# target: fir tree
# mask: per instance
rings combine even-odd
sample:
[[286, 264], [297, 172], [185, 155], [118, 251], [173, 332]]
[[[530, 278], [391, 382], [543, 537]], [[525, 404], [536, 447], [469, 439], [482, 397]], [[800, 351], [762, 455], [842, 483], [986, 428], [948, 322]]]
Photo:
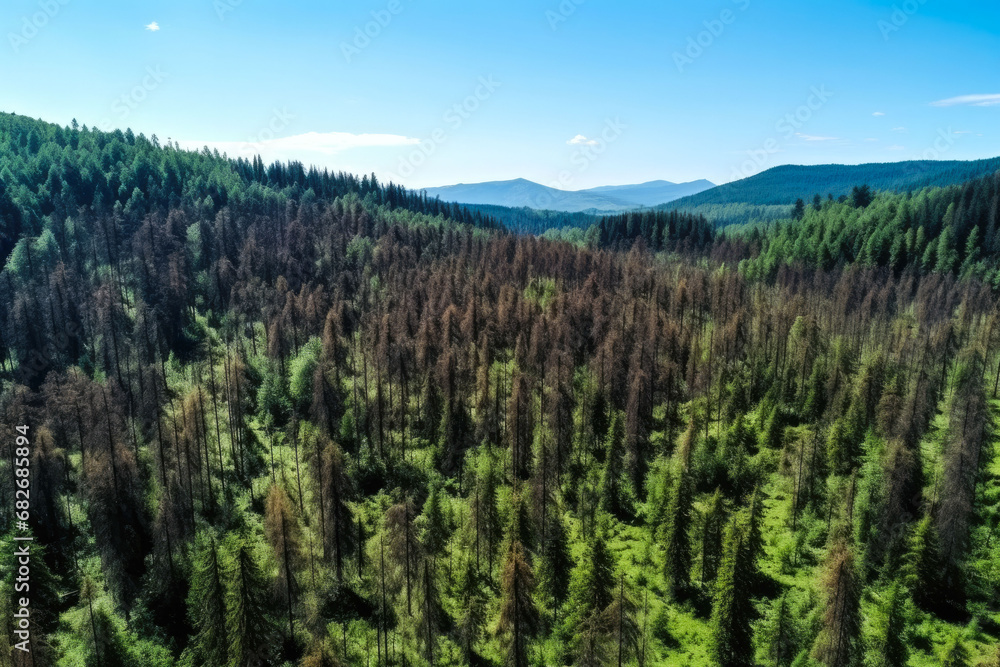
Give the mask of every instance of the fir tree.
[[269, 664], [273, 651], [276, 629], [269, 612], [274, 607], [268, 592], [270, 587], [260, 565], [253, 546], [246, 537], [234, 537], [229, 540], [225, 564], [227, 600], [228, 667], [263, 667]]

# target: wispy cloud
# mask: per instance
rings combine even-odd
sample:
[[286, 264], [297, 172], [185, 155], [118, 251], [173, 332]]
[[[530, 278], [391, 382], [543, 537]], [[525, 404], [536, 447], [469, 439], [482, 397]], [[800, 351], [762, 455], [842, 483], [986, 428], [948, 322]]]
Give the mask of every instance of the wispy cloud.
[[932, 102], [930, 106], [941, 107], [966, 106], [976, 106], [983, 107], [1000, 105], [1000, 94], [975, 94], [955, 97]]
[[907, 128], [902, 126], [898, 126], [900, 127], [896, 127], [892, 128], [892, 131], [895, 132], [899, 133], [903, 133], [907, 132]]
[[872, 115], [876, 117], [881, 117], [887, 115], [883, 112], [879, 111], [875, 112]]
[[866, 138], [865, 141], [868, 142], [877, 142], [880, 140], [876, 138]]
[[579, 134], [568, 141], [567, 140], [567, 144], [572, 145], [579, 145], [594, 146], [600, 143], [596, 140], [588, 139], [585, 135]]
[[160, 30], [160, 26], [159, 26], [158, 22], [154, 21], [144, 26], [147, 31], [155, 32]]
[[805, 141], [812, 142], [818, 142], [835, 141], [839, 139], [836, 137], [819, 136], [803, 134], [804, 133], [796, 133], [796, 136]]
[[228, 154], [233, 157], [248, 157], [258, 153], [270, 156], [291, 156], [307, 154], [335, 155], [353, 149], [409, 146], [419, 144], [421, 139], [392, 134], [356, 134], [344, 132], [311, 132], [302, 134], [262, 141], [214, 141], [179, 141], [182, 147], [197, 150], [205, 146]]
[[887, 150], [892, 151], [902, 151], [906, 150], [905, 146], [897, 145], [894, 145], [887, 147]]

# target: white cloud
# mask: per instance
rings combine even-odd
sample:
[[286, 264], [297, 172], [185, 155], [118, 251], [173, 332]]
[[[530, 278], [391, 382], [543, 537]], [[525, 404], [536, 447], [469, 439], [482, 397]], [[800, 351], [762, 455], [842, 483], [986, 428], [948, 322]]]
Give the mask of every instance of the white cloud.
[[391, 134], [356, 134], [344, 132], [308, 133], [266, 140], [249, 139], [245, 141], [179, 141], [182, 148], [198, 150], [205, 146], [227, 154], [231, 157], [250, 157], [257, 154], [273, 159], [301, 159], [302, 154], [312, 153], [330, 156], [353, 149], [391, 147], [418, 145], [421, 139]]
[[877, 142], [880, 140], [876, 138], [866, 138], [865, 141], [868, 142]]
[[589, 139], [585, 136], [581, 134], [578, 134], [567, 142], [568, 145], [580, 145], [593, 146], [598, 145], [599, 142], [597, 140]]
[[160, 27], [156, 21], [154, 21], [144, 26], [147, 31], [155, 32], [160, 30]]
[[902, 126], [898, 127], [892, 128], [892, 131], [902, 133], [907, 132], [907, 128]]
[[815, 142], [835, 141], [839, 138], [835, 137], [817, 136], [804, 134], [800, 133], [796, 133], [796, 136], [806, 141]]
[[881, 117], [887, 115], [883, 112], [879, 111], [878, 112], [874, 112], [872, 115], [876, 117]]
[[906, 150], [905, 146], [897, 145], [892, 145], [887, 148], [887, 150], [894, 151], [901, 151]]
[[930, 106], [941, 107], [964, 106], [978, 106], [983, 107], [1000, 105], [1000, 94], [977, 94], [973, 95], [965, 95], [932, 102]]

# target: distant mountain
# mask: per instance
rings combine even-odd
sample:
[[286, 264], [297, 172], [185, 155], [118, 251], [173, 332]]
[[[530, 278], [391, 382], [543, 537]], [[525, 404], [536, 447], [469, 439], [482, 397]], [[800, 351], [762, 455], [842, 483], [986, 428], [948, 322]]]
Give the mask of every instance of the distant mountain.
[[1000, 158], [973, 161], [916, 161], [854, 165], [782, 166], [773, 168], [751, 177], [709, 189], [659, 206], [661, 208], [702, 214], [720, 224], [730, 224], [784, 217], [797, 198], [809, 201], [816, 193], [824, 197], [849, 195], [853, 187], [866, 184], [879, 191], [902, 192], [914, 191], [927, 187], [941, 187], [963, 183], [1000, 170]]
[[666, 181], [655, 181], [635, 185], [607, 186], [577, 191], [567, 191], [549, 187], [524, 179], [446, 186], [426, 189], [428, 197], [439, 197], [443, 201], [475, 205], [499, 206], [568, 212], [615, 212], [659, 205], [712, 188], [713, 184], [705, 180], [677, 184]]
[[691, 196], [715, 187], [710, 181], [702, 179], [695, 181], [678, 184], [662, 180], [653, 181], [637, 185], [603, 186], [581, 191], [586, 192], [611, 196], [618, 199], [623, 199], [643, 206], [652, 207], [670, 202], [683, 197]]

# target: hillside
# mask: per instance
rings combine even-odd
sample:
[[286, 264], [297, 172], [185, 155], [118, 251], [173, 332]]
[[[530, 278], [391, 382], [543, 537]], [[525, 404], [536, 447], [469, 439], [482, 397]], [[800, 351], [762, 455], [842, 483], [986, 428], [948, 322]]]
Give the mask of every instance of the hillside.
[[486, 205], [558, 211], [574, 213], [585, 212], [589, 213], [626, 210], [663, 204], [713, 187], [712, 183], [704, 180], [681, 184], [664, 181], [655, 181], [638, 185], [606, 186], [576, 191], [569, 191], [548, 187], [523, 179], [516, 180], [456, 185], [426, 189], [428, 196], [470, 205]]
[[[0, 656], [16, 667], [257, 667], [585, 665], [724, 667], [995, 666], [1000, 642], [1000, 451], [997, 447], [1000, 375], [1000, 175], [952, 186], [820, 202], [778, 223], [720, 231], [702, 216], [659, 209], [608, 215], [573, 243], [506, 231], [492, 217], [353, 176], [182, 151], [130, 133], [107, 133], [0, 115], [0, 218], [9, 255], [0, 274], [0, 452], [0, 508], [0, 529]], [[30, 591], [15, 599], [14, 541], [31, 537]], [[31, 619], [30, 661], [12, 646], [22, 617]]]
[[784, 217], [792, 204], [799, 198], [809, 201], [817, 194], [837, 198], [850, 194], [853, 187], [866, 184], [878, 191], [893, 192], [910, 192], [933, 186], [955, 185], [1000, 170], [1000, 158], [975, 161], [917, 161], [855, 165], [779, 166], [742, 180], [715, 187], [700, 193], [671, 202], [661, 208], [701, 214], [722, 224], [733, 224]]

